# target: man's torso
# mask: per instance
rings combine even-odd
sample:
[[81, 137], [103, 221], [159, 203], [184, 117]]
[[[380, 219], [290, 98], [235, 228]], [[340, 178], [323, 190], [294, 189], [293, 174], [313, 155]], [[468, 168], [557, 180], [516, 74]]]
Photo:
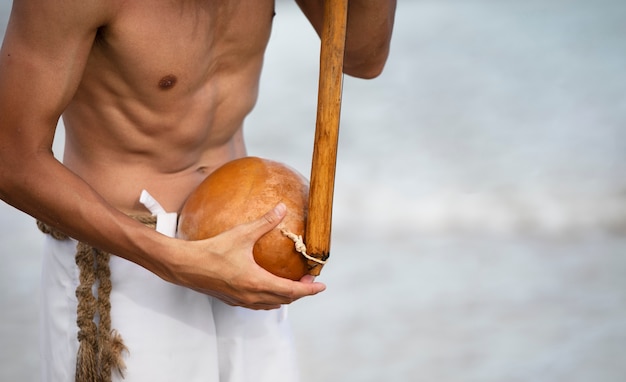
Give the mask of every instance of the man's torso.
[[255, 105], [263, 56], [270, 33], [274, 9], [274, 0], [223, 1], [129, 0], [120, 3], [111, 21], [98, 30], [81, 82], [73, 99], [64, 114], [66, 137], [64, 163], [97, 190], [109, 203], [126, 212], [142, 210], [137, 201], [141, 188], [147, 188], [168, 210], [177, 211], [187, 196], [207, 174], [224, 162], [246, 154], [242, 134], [243, 120]]

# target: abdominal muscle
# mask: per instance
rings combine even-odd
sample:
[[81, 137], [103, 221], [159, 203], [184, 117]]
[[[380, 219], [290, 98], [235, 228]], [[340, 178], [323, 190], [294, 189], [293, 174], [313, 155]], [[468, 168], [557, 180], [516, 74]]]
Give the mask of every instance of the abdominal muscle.
[[243, 137], [243, 121], [255, 102], [257, 81], [242, 88], [242, 93], [215, 95], [216, 99], [192, 95], [177, 99], [178, 110], [152, 110], [144, 105], [126, 101], [124, 107], [117, 108], [106, 104], [110, 94], [93, 94], [98, 100], [76, 98], [63, 115], [66, 132], [64, 165], [78, 175], [100, 194], [109, 204], [126, 213], [140, 213], [148, 211], [139, 203], [140, 190], [145, 189], [155, 197], [168, 212], [179, 211], [188, 196], [207, 175], [226, 162], [247, 155]]
[[174, 2], [162, 0], [146, 8], [145, 2], [126, 1], [109, 25], [100, 29], [93, 45], [78, 88], [63, 115], [66, 132], [64, 164], [89, 184], [110, 204], [126, 213], [147, 212], [137, 201], [142, 189], [146, 189], [169, 211], [178, 211], [188, 196], [205, 177], [225, 162], [246, 155], [242, 129], [244, 120], [256, 102], [264, 52], [269, 39], [274, 5], [272, 0], [244, 0], [224, 2]]

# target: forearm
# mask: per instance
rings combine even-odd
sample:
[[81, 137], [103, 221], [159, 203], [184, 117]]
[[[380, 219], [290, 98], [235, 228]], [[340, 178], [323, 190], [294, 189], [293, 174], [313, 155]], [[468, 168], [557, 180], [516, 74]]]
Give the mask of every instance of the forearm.
[[[388, 56], [396, 9], [396, 0], [348, 0], [348, 17], [344, 63], [344, 72], [349, 75], [362, 78], [374, 78], [382, 72]], [[323, 20], [323, 12], [325, 0], [295, 0], [312, 24], [319, 35], [321, 35]]]
[[172, 240], [159, 234], [128, 217], [110, 205], [91, 187], [53, 158], [51, 153], [35, 153], [16, 161], [17, 155], [9, 153], [5, 148], [2, 158], [2, 169], [0, 173], [0, 196], [4, 201], [76, 239], [110, 252], [134, 262], [164, 278], [169, 279], [169, 271], [162, 257], [172, 246]]

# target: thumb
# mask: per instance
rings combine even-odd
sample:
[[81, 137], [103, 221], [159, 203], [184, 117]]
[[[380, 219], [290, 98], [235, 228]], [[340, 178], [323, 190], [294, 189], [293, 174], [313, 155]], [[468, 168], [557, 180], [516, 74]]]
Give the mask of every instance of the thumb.
[[278, 225], [282, 221], [286, 214], [287, 209], [284, 203], [279, 203], [272, 209], [266, 213], [258, 219], [247, 224], [251, 235], [255, 242], [262, 236], [266, 233], [270, 231]]

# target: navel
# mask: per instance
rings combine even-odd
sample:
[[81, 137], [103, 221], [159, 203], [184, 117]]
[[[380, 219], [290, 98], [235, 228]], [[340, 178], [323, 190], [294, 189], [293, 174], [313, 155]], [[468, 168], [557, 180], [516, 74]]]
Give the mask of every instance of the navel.
[[199, 174], [203, 174], [204, 175], [208, 174], [209, 169], [208, 166], [199, 166], [196, 170]]
[[161, 90], [168, 90], [174, 87], [177, 81], [177, 77], [173, 75], [170, 74], [165, 76], [159, 81], [158, 86]]

